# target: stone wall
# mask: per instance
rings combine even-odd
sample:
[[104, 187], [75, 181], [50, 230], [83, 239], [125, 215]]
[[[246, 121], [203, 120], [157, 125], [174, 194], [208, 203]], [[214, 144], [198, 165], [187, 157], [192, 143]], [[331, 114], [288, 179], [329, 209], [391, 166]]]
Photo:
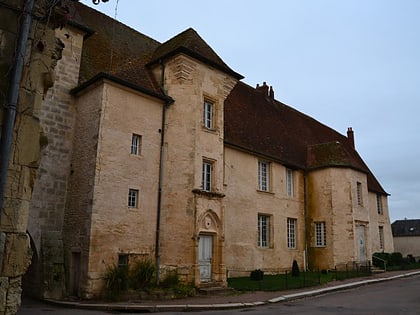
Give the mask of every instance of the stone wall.
[[[52, 25], [45, 25], [41, 23], [33, 23], [27, 47], [27, 51], [19, 93], [13, 140], [10, 157], [10, 161], [1, 224], [1, 241], [4, 245], [0, 276], [0, 314], [15, 314], [20, 304], [22, 288], [21, 286], [22, 278], [30, 263], [32, 254], [29, 237], [27, 233], [27, 222], [32, 194], [40, 157], [40, 151], [44, 140], [39, 121], [41, 104], [46, 92], [51, 85], [53, 80], [52, 74], [57, 61], [61, 56], [62, 46], [56, 40]], [[15, 52], [16, 36], [20, 22], [22, 0], [7, 3], [11, 6], [16, 6], [16, 11], [4, 6], [0, 6], [0, 30], [1, 77], [6, 78], [10, 75], [10, 70], [9, 66], [13, 63], [11, 53]], [[1, 95], [6, 95], [7, 85], [3, 79], [1, 87], [2, 91]], [[35, 14], [41, 14], [37, 10]]]
[[[62, 298], [65, 285], [63, 255], [62, 232], [67, 191], [67, 184], [70, 173], [70, 158], [76, 112], [70, 90], [77, 86], [83, 39], [84, 33], [70, 26], [55, 30], [55, 35], [63, 46], [62, 57], [51, 76], [55, 79], [55, 85], [42, 97], [42, 102], [37, 109], [42, 131], [42, 154], [38, 172], [35, 182], [34, 191], [30, 207], [30, 215], [28, 223], [28, 230], [31, 236], [40, 261], [36, 269], [32, 270], [28, 278], [40, 278], [36, 276], [42, 274], [43, 278], [33, 282], [33, 288], [28, 288], [30, 294], [50, 298]], [[42, 283], [35, 283], [40, 280]]]
[[[286, 189], [286, 167], [276, 162], [270, 162], [270, 192], [258, 191], [258, 156], [225, 147], [225, 161], [224, 165], [225, 181], [225, 215], [226, 237], [226, 265], [230, 276], [246, 276], [251, 271], [259, 268], [267, 272], [273, 273], [291, 269], [293, 261], [295, 259], [303, 270], [304, 264], [305, 236], [304, 199], [304, 188], [303, 173], [299, 171], [293, 171], [294, 183], [293, 188], [294, 192], [293, 196], [287, 196]], [[258, 214], [270, 215], [270, 246], [266, 248], [258, 248]], [[287, 218], [297, 219], [296, 242], [296, 248], [289, 249], [287, 245]]]

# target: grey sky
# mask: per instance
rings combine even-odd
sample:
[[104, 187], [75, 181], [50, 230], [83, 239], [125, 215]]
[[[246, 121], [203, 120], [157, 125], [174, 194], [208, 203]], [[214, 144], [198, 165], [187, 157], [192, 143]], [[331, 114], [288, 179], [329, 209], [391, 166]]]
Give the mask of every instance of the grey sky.
[[357, 150], [390, 196], [389, 201], [391, 221], [407, 218], [420, 218], [420, 136], [420, 63], [420, 0], [272, 0], [268, 1], [242, 0], [207, 1], [177, 0], [138, 1], [130, 0], [114, 0], [95, 6], [91, 0], [81, 0], [86, 4], [92, 6], [158, 41], [163, 42], [190, 27], [194, 28], [231, 68], [246, 77], [243, 81], [252, 86], [265, 81], [274, 88], [276, 99], [287, 104], [344, 134], [349, 126], [353, 127]]

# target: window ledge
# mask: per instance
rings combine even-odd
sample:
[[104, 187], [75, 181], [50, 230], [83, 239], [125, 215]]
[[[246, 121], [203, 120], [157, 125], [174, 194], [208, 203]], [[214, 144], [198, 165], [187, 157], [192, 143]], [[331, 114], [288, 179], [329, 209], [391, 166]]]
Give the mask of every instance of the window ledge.
[[260, 193], [271, 195], [273, 195], [275, 194], [271, 191], [266, 191], [257, 189], [257, 192]]
[[225, 197], [225, 194], [217, 192], [207, 191], [206, 191], [199, 189], [194, 189], [191, 191], [195, 194], [201, 195], [212, 198], [221, 198]]

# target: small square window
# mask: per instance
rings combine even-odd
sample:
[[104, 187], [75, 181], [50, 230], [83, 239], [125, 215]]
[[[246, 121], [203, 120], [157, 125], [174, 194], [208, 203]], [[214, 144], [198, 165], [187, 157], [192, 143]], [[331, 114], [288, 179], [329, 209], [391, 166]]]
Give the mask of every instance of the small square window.
[[131, 208], [137, 208], [138, 206], [139, 190], [135, 189], [129, 189], [128, 198], [128, 207]]
[[137, 134], [132, 134], [131, 149], [131, 154], [136, 155], [140, 155], [141, 153], [142, 136]]
[[205, 128], [208, 129], [213, 129], [213, 124], [214, 108], [214, 104], [211, 102], [207, 100], [204, 101], [203, 116], [203, 123]]

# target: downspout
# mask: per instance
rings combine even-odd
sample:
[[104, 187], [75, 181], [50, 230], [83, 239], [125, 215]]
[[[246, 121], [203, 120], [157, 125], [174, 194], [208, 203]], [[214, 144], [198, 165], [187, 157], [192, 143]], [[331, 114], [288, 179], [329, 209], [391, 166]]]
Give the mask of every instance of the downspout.
[[304, 255], [305, 259], [304, 263], [305, 263], [304, 267], [306, 272], [308, 269], [309, 262], [308, 253], [308, 246], [309, 232], [311, 227], [309, 225], [308, 227], [309, 221], [308, 217], [307, 200], [307, 175], [306, 171], [303, 172], [304, 186], [304, 210], [305, 230], [305, 246]]
[[[156, 225], [155, 246], [156, 273], [156, 283], [159, 284], [160, 278], [160, 235], [161, 215], [162, 193], [163, 164], [164, 152], [165, 125], [166, 123], [166, 110], [169, 105], [174, 101], [169, 100], [165, 102], [162, 108], [161, 136], [160, 147], [159, 170], [158, 186], [157, 213]], [[164, 83], [165, 67], [162, 61], [160, 61], [161, 69], [161, 80], [160, 84], [161, 90], [166, 96], [166, 92], [164, 88]]]
[[19, 94], [20, 86], [24, 64], [28, 39], [32, 22], [32, 15], [34, 4], [34, 0], [26, 0], [23, 12], [23, 20], [19, 32], [19, 36], [17, 40], [17, 46], [15, 58], [11, 74], [10, 84], [7, 95], [5, 104], [3, 108], [3, 122], [0, 143], [0, 218], [1, 220], [4, 201], [4, 198], [10, 155], [12, 141]]

